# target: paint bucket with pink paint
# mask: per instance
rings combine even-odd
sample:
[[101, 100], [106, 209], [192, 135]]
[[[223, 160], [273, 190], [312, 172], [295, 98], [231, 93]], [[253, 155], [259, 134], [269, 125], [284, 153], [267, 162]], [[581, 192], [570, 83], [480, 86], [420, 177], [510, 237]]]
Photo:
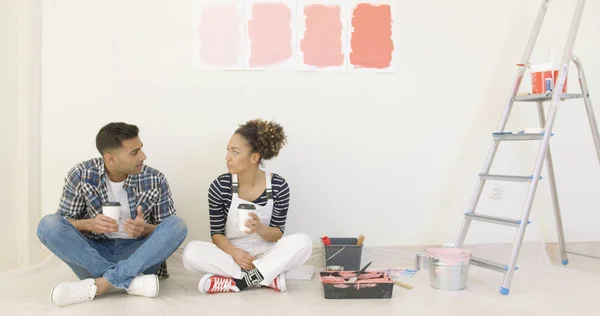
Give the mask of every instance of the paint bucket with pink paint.
[[444, 290], [462, 290], [466, 288], [468, 276], [468, 273], [472, 252], [468, 250], [457, 248], [430, 248], [425, 250], [429, 268], [430, 284], [433, 288]]
[[[559, 71], [554, 68], [553, 63], [541, 63], [537, 64], [530, 65], [530, 72], [532, 91], [533, 94], [544, 94], [553, 91], [556, 84]], [[567, 80], [565, 77], [565, 81], [562, 93], [566, 93], [567, 89]]]

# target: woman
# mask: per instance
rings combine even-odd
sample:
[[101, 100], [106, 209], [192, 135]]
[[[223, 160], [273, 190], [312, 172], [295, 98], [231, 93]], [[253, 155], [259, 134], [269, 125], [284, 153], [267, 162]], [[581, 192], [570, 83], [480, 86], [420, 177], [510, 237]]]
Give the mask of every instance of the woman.
[[[183, 263], [185, 268], [191, 271], [206, 273], [200, 280], [198, 287], [201, 293], [237, 292], [256, 286], [266, 286], [279, 291], [286, 291], [285, 272], [304, 264], [312, 254], [312, 240], [307, 234], [296, 234], [283, 237], [290, 197], [289, 187], [285, 179], [277, 174], [269, 174], [260, 169], [261, 161], [275, 158], [287, 140], [281, 125], [257, 119], [249, 121], [237, 129], [228, 144], [226, 160], [228, 171], [213, 181], [209, 189], [209, 205], [212, 243], [193, 241], [186, 246], [183, 253]], [[248, 217], [240, 216], [243, 212], [254, 207]], [[240, 220], [244, 221], [240, 228]]]

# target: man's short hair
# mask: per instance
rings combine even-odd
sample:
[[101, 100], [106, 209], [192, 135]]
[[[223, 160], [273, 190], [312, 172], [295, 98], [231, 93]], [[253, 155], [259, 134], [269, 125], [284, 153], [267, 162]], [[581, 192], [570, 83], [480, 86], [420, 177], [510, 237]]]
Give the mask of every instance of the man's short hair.
[[128, 124], [121, 122], [112, 122], [102, 127], [98, 133], [96, 137], [96, 147], [100, 154], [102, 155], [108, 150], [117, 148], [122, 147], [122, 141], [138, 137], [139, 129], [137, 126]]

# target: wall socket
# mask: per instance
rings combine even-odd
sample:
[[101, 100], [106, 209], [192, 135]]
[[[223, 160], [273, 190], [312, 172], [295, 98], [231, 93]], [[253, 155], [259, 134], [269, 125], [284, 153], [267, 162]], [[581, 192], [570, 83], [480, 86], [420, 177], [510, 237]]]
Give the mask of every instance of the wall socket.
[[490, 193], [490, 199], [501, 199], [502, 197], [502, 188], [499, 186], [495, 186], [491, 188]]

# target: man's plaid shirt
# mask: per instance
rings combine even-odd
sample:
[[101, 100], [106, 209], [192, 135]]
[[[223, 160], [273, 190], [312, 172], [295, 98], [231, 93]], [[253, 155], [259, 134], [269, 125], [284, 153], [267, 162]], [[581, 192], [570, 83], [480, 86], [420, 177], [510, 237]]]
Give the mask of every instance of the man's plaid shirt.
[[[81, 163], [72, 168], [65, 179], [65, 183], [59, 205], [58, 214], [68, 219], [78, 220], [94, 218], [102, 212], [102, 204], [108, 201], [106, 175], [103, 158], [96, 158]], [[158, 225], [167, 217], [176, 215], [171, 192], [166, 177], [157, 170], [145, 165], [140, 174], [128, 176], [123, 186], [127, 193], [132, 219], [137, 216], [137, 207], [141, 205], [146, 223]], [[160, 277], [169, 278], [165, 261], [156, 273]], [[108, 238], [103, 234], [85, 233], [86, 237], [96, 240]]]

